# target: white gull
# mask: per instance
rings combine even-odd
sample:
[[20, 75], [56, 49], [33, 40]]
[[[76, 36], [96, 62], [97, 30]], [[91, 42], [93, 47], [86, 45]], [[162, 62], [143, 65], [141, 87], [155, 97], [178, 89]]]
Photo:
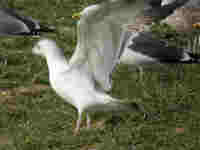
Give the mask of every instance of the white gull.
[[55, 42], [51, 40], [47, 39], [40, 40], [34, 47], [33, 51], [36, 55], [40, 55], [45, 57], [47, 61], [49, 72], [49, 78], [51, 86], [59, 96], [72, 105], [78, 110], [78, 119], [76, 124], [75, 133], [76, 134], [78, 133], [80, 128], [82, 117], [82, 113], [86, 111], [87, 117], [87, 127], [90, 128], [90, 119], [89, 112], [104, 111], [130, 111], [134, 110], [134, 107], [138, 109], [135, 103], [126, 104], [121, 101], [106, 94], [103, 90], [99, 88], [94, 79], [93, 73], [90, 70], [90, 66], [87, 59], [83, 59], [80, 64], [72, 64], [68, 63], [64, 56], [62, 49], [58, 48]]

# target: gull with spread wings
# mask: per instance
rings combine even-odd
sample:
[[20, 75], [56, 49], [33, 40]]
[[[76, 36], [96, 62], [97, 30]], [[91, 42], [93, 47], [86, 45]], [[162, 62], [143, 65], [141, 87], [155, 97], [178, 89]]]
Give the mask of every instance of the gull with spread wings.
[[[108, 0], [110, 1], [105, 1], [99, 4], [93, 5], [86, 8], [81, 12], [81, 17], [77, 24], [77, 44], [76, 49], [72, 57], [68, 62], [65, 58], [62, 50], [58, 47], [54, 41], [46, 39], [41, 40], [34, 46], [33, 51], [35, 54], [43, 56], [46, 58], [48, 66], [50, 83], [55, 92], [60, 96], [75, 107], [78, 111], [78, 119], [76, 124], [75, 133], [78, 133], [81, 123], [82, 117], [82, 113], [86, 111], [87, 117], [87, 126], [90, 127], [90, 118], [89, 114], [91, 111], [112, 110], [118, 111], [123, 110], [128, 111], [133, 109], [133, 105], [135, 108], [143, 108], [136, 105], [126, 104], [119, 100], [110, 96], [105, 92], [110, 90], [112, 86], [110, 77], [116, 65], [119, 61], [119, 58], [122, 52], [122, 46], [127, 37], [123, 30], [122, 26], [139, 29], [146, 29], [145, 24], [151, 23], [153, 17], [148, 17], [145, 13], [147, 12], [153, 16], [160, 10], [160, 5], [151, 1], [143, 0]], [[165, 13], [156, 16], [162, 17], [167, 15]], [[155, 11], [151, 10], [155, 7]], [[123, 40], [120, 39], [124, 36]]]
[[78, 36], [76, 49], [72, 57], [68, 62], [65, 58], [61, 49], [57, 47], [56, 43], [53, 41], [48, 39], [44, 39], [40, 41], [34, 46], [33, 51], [36, 55], [40, 55], [46, 58], [48, 66], [50, 83], [52, 87], [56, 92], [56, 93], [69, 103], [73, 105], [78, 111], [78, 117], [75, 130], [75, 133], [78, 133], [81, 123], [83, 111], [87, 113], [87, 126], [90, 127], [90, 120], [89, 113], [92, 111], [108, 110], [125, 111], [133, 111], [133, 106], [137, 109], [143, 108], [134, 103], [128, 104], [110, 96], [105, 92], [110, 90], [111, 88], [110, 76], [115, 66], [118, 62], [120, 51], [119, 47], [120, 43], [120, 36], [122, 32], [121, 26], [123, 22], [127, 23], [131, 20], [135, 22], [136, 17], [149, 3], [144, 0], [131, 1], [117, 0], [109, 0], [111, 1], [106, 1], [99, 4], [88, 7], [81, 12], [81, 18], [77, 24], [77, 36]]

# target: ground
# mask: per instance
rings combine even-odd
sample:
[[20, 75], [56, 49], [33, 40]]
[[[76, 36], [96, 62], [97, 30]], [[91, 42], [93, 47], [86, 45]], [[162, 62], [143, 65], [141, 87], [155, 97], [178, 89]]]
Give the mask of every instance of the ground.
[[[78, 136], [73, 135], [77, 114], [74, 108], [56, 95], [53, 90], [49, 87], [47, 66], [44, 60], [39, 57], [32, 55], [31, 49], [38, 38], [13, 37], [1, 37], [0, 46], [0, 150], [115, 150], [178, 150], [196, 150], [200, 149], [200, 105], [199, 97], [200, 93], [200, 65], [170, 66], [164, 73], [145, 71], [143, 80], [139, 83], [139, 77], [137, 72], [133, 71], [127, 66], [119, 66], [113, 76], [114, 86], [111, 95], [125, 100], [135, 101], [143, 105], [150, 116], [144, 118], [143, 114], [138, 112], [122, 114], [106, 113], [93, 114], [92, 129], [90, 130], [83, 128]], [[76, 43], [75, 22], [71, 17], [73, 13], [79, 11], [85, 6], [94, 2], [79, 0], [17, 0], [13, 1], [9, 0], [9, 6], [17, 8], [22, 13], [31, 16], [49, 24], [56, 26], [57, 30], [57, 34], [48, 34], [47, 37], [55, 39], [60, 47], [64, 48], [66, 57], [70, 58]]]

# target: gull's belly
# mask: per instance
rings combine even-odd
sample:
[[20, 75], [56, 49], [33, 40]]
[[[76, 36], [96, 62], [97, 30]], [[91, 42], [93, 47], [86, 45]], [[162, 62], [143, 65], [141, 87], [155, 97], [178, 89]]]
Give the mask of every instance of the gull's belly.
[[90, 96], [88, 93], [93, 90], [93, 87], [88, 79], [83, 75], [77, 73], [73, 73], [73, 72], [68, 74], [57, 76], [55, 77], [57, 78], [51, 77], [50, 78], [50, 82], [52, 87], [58, 95], [64, 99], [64, 100], [77, 108], [84, 104], [83, 100], [91, 99], [88, 97]]
[[71, 90], [70, 91], [70, 87], [67, 86], [68, 83], [65, 84], [67, 85], [63, 85], [62, 81], [60, 80], [56, 81], [55, 83], [55, 81], [51, 81], [51, 87], [53, 88], [57, 95], [58, 95], [62, 98], [67, 102], [70, 103], [70, 104], [75, 106], [75, 102], [73, 101], [73, 97], [71, 97], [69, 93]]

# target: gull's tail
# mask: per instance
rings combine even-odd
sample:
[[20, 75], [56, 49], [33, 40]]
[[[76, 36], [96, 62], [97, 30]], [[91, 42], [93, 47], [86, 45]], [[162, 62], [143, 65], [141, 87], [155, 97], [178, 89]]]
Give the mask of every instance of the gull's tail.
[[99, 94], [98, 97], [97, 107], [94, 107], [93, 105], [94, 111], [106, 111], [127, 112], [134, 112], [138, 111], [144, 113], [145, 113], [145, 111], [144, 107], [137, 103], [136, 102], [124, 101], [117, 99], [114, 98], [106, 94]]
[[114, 101], [116, 102], [112, 102], [108, 103], [108, 107], [110, 107], [110, 110], [113, 111], [128, 112], [137, 112], [135, 111], [145, 113], [144, 107], [143, 107], [139, 104], [135, 102], [128, 102], [126, 103], [118, 101]]

